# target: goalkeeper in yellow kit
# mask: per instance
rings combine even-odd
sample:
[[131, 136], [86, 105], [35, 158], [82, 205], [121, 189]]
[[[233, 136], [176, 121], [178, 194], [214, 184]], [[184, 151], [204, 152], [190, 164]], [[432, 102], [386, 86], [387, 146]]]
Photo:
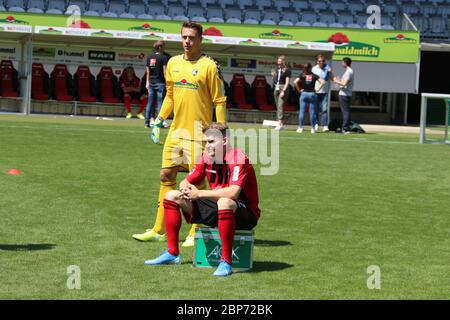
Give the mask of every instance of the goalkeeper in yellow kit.
[[[226, 124], [226, 101], [220, 67], [213, 59], [205, 55], [201, 51], [202, 34], [203, 30], [200, 24], [193, 22], [186, 22], [182, 25], [181, 32], [184, 54], [172, 57], [167, 64], [166, 73], [166, 81], [167, 93], [160, 112], [155, 122], [152, 132], [152, 138], [155, 143], [159, 143], [159, 131], [163, 123], [173, 111], [174, 115], [170, 129], [164, 145], [160, 178], [160, 189], [158, 201], [158, 211], [154, 227], [141, 234], [136, 234], [132, 237], [141, 241], [165, 241], [164, 210], [162, 203], [167, 192], [176, 189], [176, 178], [179, 170], [190, 171], [201, 157], [203, 144], [202, 139], [202, 130], [212, 122], [214, 104], [217, 121]], [[194, 246], [195, 225], [193, 225], [185, 241], [182, 246]]]

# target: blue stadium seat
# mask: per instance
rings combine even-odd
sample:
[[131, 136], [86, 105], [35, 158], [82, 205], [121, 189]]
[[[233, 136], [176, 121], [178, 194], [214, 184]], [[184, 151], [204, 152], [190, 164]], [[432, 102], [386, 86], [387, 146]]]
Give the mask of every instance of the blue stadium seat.
[[159, 3], [149, 3], [148, 10], [148, 14], [154, 16], [159, 20], [170, 20], [170, 17], [166, 15], [165, 9], [163, 4]]
[[104, 0], [91, 0], [88, 5], [87, 10], [85, 13], [86, 16], [101, 16], [106, 10], [106, 4]]
[[9, 10], [7, 11], [16, 12], [25, 12], [26, 10], [26, 4], [24, 0], [5, 0], [4, 3], [5, 7]]
[[426, 5], [421, 5], [420, 7], [420, 11], [423, 15], [427, 16], [431, 16], [432, 15], [437, 14], [438, 10], [438, 8], [432, 5], [428, 4]]
[[83, 14], [86, 10], [86, 2], [83, 0], [69, 0], [67, 3], [67, 5], [65, 13], [66, 15], [70, 15], [73, 14], [74, 10], [74, 6], [78, 7], [80, 9], [80, 13]]
[[300, 21], [296, 23], [295, 26], [306, 27], [312, 26], [311, 25], [311, 24], [307, 22], [303, 21]]
[[278, 11], [272, 10], [265, 10], [263, 15], [263, 19], [261, 22], [261, 24], [266, 24], [270, 25], [277, 24], [280, 20], [280, 15]]
[[63, 0], [53, 0], [48, 2], [48, 6], [46, 12], [46, 13], [53, 14], [63, 14], [63, 11], [64, 13], [66, 8], [65, 3], [65, 1]]
[[332, 28], [344, 28], [344, 25], [340, 23], [336, 22], [334, 23], [329, 24], [329, 27]]
[[[218, 1], [214, 0], [201, 0], [200, 2], [202, 7], [206, 9], [208, 9], [208, 8], [216, 6], [218, 3]], [[195, 0], [194, 0], [194, 1], [198, 2]]]
[[327, 11], [323, 12], [323, 10], [319, 15], [319, 20], [318, 22], [324, 23], [327, 25], [331, 24], [335, 22], [336, 22], [336, 17], [333, 12]]
[[171, 3], [169, 7], [168, 8], [167, 14], [172, 20], [181, 21], [188, 21], [189, 19], [185, 14], [184, 8], [181, 3], [177, 2], [179, 3]]
[[227, 23], [242, 23], [242, 12], [240, 8], [233, 6], [234, 7], [229, 7], [224, 11], [225, 19]]
[[434, 36], [442, 35], [446, 30], [446, 28], [445, 21], [443, 17], [439, 15], [435, 15], [437, 16], [432, 16], [430, 19], [430, 33]]
[[414, 4], [410, 3], [404, 3], [401, 8], [402, 12], [407, 14], [410, 15], [414, 15], [418, 13], [419, 12], [419, 8]]
[[127, 12], [135, 16], [136, 17], [144, 17], [141, 15], [146, 15], [147, 11], [145, 3], [141, 0], [129, 0], [129, 6]]
[[320, 1], [310, 1], [310, 5], [309, 7], [317, 12], [321, 13], [320, 11], [327, 9], [328, 5], [327, 3]]
[[299, 15], [297, 12], [293, 11], [286, 11], [282, 13], [282, 20], [280, 21], [280, 25], [282, 21], [289, 22], [293, 23], [295, 25], [300, 19], [299, 20]]
[[110, 0], [109, 3], [108, 11], [104, 14], [103, 15], [109, 14], [114, 17], [114, 16], [119, 17], [124, 13], [125, 13], [126, 6], [124, 2], [121, 0]]
[[225, 9], [228, 5], [228, 7], [230, 6], [234, 6], [235, 4], [235, 0], [217, 0], [218, 4], [223, 8], [221, 9]]
[[[397, 0], [384, 0], [384, 4], [381, 6], [380, 7], [382, 11], [383, 14], [387, 14], [391, 16], [397, 16], [399, 12], [399, 8], [397, 2]], [[403, 3], [402, 6], [403, 8]]]
[[302, 16], [301, 21], [306, 22], [310, 23], [308, 24], [312, 24], [316, 22], [317, 22], [318, 18], [317, 19], [317, 14], [313, 11], [312, 10], [302, 11]]
[[261, 20], [261, 11], [258, 9], [248, 9], [245, 11], [244, 18], [244, 23], [247, 24], [259, 24], [259, 23]]
[[27, 12], [34, 13], [43, 13], [45, 9], [45, 5], [44, 0], [29, 0]]
[[272, 8], [272, 1], [270, 0], [257, 0], [256, 2], [256, 6], [261, 10], [266, 10], [266, 8]]
[[344, 25], [353, 24], [354, 20], [353, 15], [352, 15], [349, 13], [340, 13], [338, 16], [338, 22]]
[[240, 0], [236, 2], [238, 3], [237, 4], [241, 10], [244, 10], [249, 7], [253, 7], [254, 5], [254, 0]]
[[200, 6], [197, 6], [191, 5], [188, 7], [187, 14], [188, 18], [194, 21], [199, 22], [207, 22], [207, 21], [204, 14], [204, 8]]
[[295, 24], [290, 21], [285, 20], [281, 20], [278, 24], [281, 26], [294, 26]]
[[274, 8], [278, 10], [279, 12], [283, 14], [291, 10], [289, 10], [289, 9], [291, 5], [291, 1], [287, 0], [276, 0], [278, 1], [274, 1]]
[[223, 11], [221, 7], [217, 6], [208, 6], [207, 9], [207, 17], [208, 21], [213, 22], [219, 23], [223, 23], [224, 22], [223, 15]]
[[411, 16], [411, 18], [413, 22], [420, 32], [427, 32], [428, 30], [428, 19], [422, 15], [414, 15], [416, 16]]
[[352, 12], [354, 14], [359, 14], [366, 11], [365, 8], [361, 2], [362, 1], [356, 0], [348, 0], [348, 7], [351, 13]]
[[309, 6], [308, 1], [302, 0], [294, 0], [293, 3], [293, 8], [298, 12], [300, 12], [304, 10], [308, 9]]
[[329, 8], [335, 12], [342, 12], [347, 10], [345, 4], [342, 2], [341, 2], [334, 1], [330, 3], [330, 7]]

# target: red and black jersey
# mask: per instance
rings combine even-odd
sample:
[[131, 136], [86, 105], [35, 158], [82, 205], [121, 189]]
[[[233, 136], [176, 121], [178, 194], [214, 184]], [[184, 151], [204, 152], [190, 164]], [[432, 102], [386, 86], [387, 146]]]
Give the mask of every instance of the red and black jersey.
[[246, 205], [259, 220], [260, 215], [258, 191], [256, 176], [254, 169], [247, 156], [239, 148], [235, 148], [227, 151], [225, 155], [223, 164], [218, 164], [210, 160], [208, 156], [204, 154], [199, 162], [186, 178], [189, 183], [194, 184], [199, 184], [206, 176], [211, 190], [224, 188], [233, 185], [239, 185], [242, 189], [237, 200]]
[[122, 89], [125, 88], [133, 87], [134, 88], [140, 88], [140, 80], [138, 77], [134, 76], [130, 81], [126, 75], [121, 79], [120, 84]]

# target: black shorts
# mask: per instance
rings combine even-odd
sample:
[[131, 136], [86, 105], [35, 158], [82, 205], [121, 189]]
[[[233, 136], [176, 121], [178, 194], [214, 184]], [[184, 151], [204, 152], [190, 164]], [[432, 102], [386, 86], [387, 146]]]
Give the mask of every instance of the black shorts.
[[136, 100], [141, 100], [141, 99], [143, 95], [141, 93], [137, 92], [129, 92], [131, 93], [127, 93], [130, 95], [131, 99]]
[[[191, 215], [184, 212], [182, 212], [187, 222], [193, 224], [203, 224], [215, 228], [218, 226], [218, 207], [217, 202], [207, 199], [201, 199], [193, 201], [193, 211]], [[257, 224], [257, 220], [255, 216], [249, 208], [244, 204], [240, 202], [236, 201], [237, 207], [235, 212], [236, 230], [252, 230]]]

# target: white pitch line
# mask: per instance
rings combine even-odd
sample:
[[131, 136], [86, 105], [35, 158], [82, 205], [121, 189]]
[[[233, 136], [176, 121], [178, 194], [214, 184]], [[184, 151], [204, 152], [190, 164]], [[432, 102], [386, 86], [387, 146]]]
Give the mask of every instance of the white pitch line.
[[[37, 129], [43, 129], [47, 130], [52, 129], [58, 129], [66, 131], [78, 131], [97, 132], [120, 133], [150, 133], [150, 131], [145, 132], [144, 130], [119, 130], [121, 129], [108, 130], [80, 128], [77, 128], [65, 126], [16, 126], [0, 125], [0, 128], [10, 128]], [[349, 138], [337, 139], [333, 138], [319, 139], [299, 137], [300, 138], [292, 137], [286, 137], [280, 136], [280, 140], [285, 140], [308, 141], [318, 141], [341, 142], [360, 142], [365, 143], [388, 144], [407, 144], [414, 145], [419, 143], [417, 142], [397, 141], [375, 140], [367, 140], [367, 138]], [[241, 137], [246, 135], [236, 135], [236, 137]]]

